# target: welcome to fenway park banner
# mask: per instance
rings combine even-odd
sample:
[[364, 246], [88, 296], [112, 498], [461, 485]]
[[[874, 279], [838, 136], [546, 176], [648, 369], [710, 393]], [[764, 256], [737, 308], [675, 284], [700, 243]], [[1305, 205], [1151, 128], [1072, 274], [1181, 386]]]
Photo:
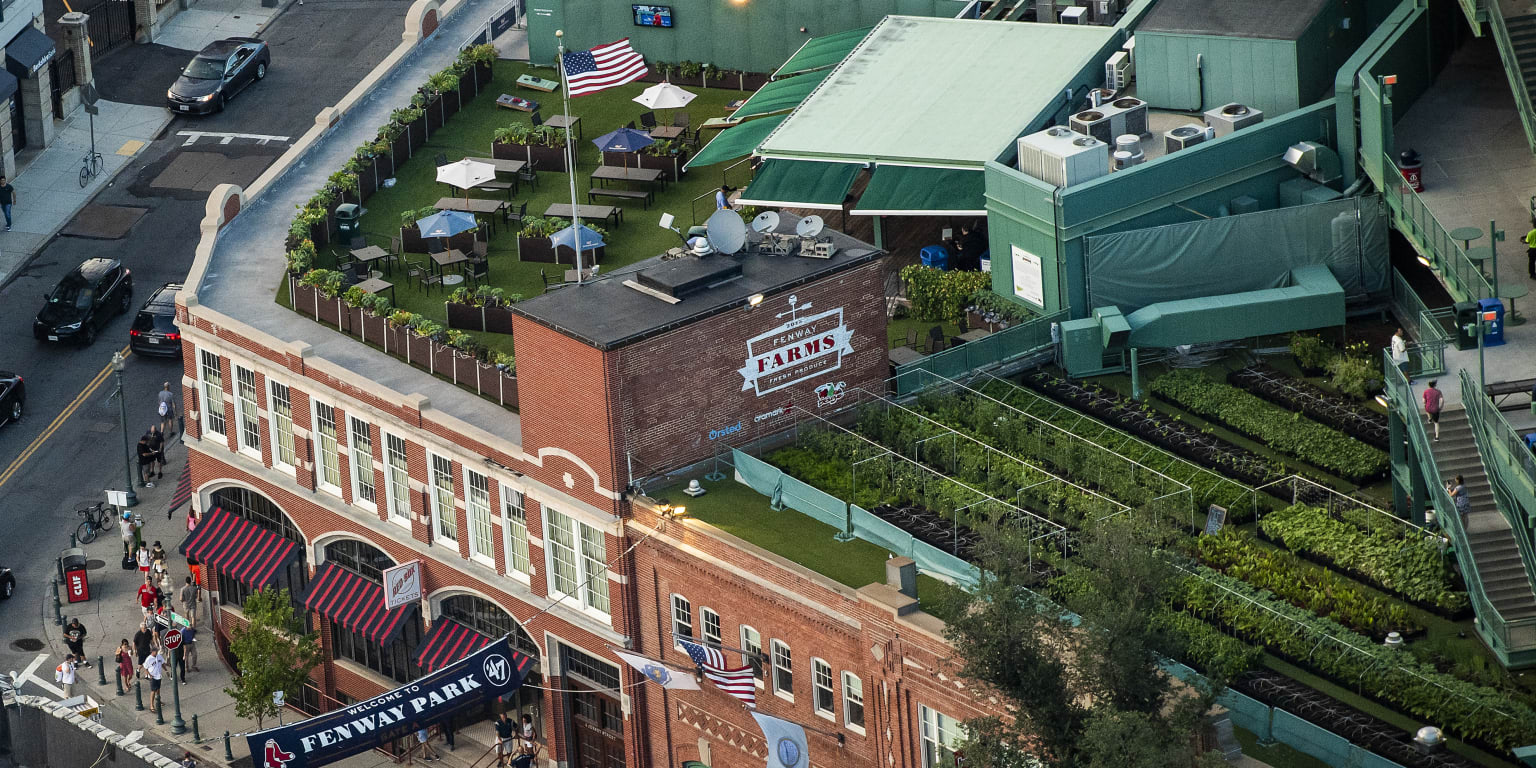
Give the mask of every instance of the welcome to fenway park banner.
[[326, 765], [373, 748], [443, 720], [456, 713], [518, 690], [534, 663], [532, 658], [512, 650], [505, 637], [470, 655], [412, 683], [350, 707], [291, 724], [246, 735], [254, 766], [258, 768], [311, 768]]

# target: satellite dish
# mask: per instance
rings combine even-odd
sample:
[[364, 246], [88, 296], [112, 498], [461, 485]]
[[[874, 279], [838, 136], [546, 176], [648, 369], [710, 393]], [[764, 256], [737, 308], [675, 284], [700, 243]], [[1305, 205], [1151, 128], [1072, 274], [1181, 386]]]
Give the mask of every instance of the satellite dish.
[[707, 240], [718, 253], [733, 254], [741, 250], [746, 241], [747, 228], [738, 213], [729, 209], [721, 209], [712, 214], [706, 223]]
[[822, 231], [824, 227], [824, 222], [821, 217], [814, 215], [810, 215], [801, 219], [796, 226], [796, 233], [803, 237], [814, 237]]
[[780, 222], [779, 215], [773, 211], [764, 211], [756, 216], [751, 223], [751, 229], [758, 233], [765, 233], [776, 229]]

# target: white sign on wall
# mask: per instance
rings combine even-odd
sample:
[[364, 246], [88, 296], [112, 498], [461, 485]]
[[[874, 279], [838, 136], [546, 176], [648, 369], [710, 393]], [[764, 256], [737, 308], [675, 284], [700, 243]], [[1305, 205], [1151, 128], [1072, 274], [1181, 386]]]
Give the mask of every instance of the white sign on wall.
[[417, 560], [383, 570], [382, 574], [384, 585], [385, 609], [389, 610], [420, 600], [422, 595], [421, 561]]
[[788, 298], [789, 310], [776, 315], [777, 319], [790, 318], [787, 322], [748, 340], [747, 359], [739, 372], [744, 378], [743, 391], [754, 390], [758, 397], [839, 369], [844, 355], [852, 354], [851, 340], [854, 332], [844, 324], [842, 307], [814, 314], [799, 315], [814, 308], [810, 302], [797, 306], [798, 298], [792, 294]]
[[1043, 308], [1045, 304], [1041, 261], [1040, 257], [1024, 250], [1016, 245], [1012, 245], [1012, 275], [1014, 292], [1016, 296], [1033, 305]]

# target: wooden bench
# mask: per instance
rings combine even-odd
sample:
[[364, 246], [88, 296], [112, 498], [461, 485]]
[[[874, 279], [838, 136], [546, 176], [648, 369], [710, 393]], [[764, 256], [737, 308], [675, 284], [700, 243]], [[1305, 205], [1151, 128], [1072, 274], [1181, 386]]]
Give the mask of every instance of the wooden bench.
[[[1500, 411], [1513, 411], [1522, 410], [1529, 406], [1536, 406], [1536, 390], [1536, 378], [1523, 379], [1489, 383], [1484, 388], [1486, 394]], [[1510, 402], [1511, 398], [1515, 398], [1524, 395], [1524, 401], [1517, 400]]]
[[588, 190], [589, 202], [595, 202], [598, 197], [633, 199], [644, 200], [646, 210], [653, 197], [653, 192], [649, 190], [615, 189], [608, 188], [593, 188]]
[[556, 81], [536, 77], [528, 74], [525, 74], [518, 77], [516, 81], [516, 86], [543, 92], [553, 92], [559, 88], [560, 84]]

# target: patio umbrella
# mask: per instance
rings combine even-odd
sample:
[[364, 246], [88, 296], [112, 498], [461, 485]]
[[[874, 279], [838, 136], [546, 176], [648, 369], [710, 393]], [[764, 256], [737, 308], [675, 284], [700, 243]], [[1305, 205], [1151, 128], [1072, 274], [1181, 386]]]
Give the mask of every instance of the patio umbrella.
[[696, 95], [668, 82], [663, 82], [646, 89], [641, 95], [632, 100], [650, 109], [674, 109], [684, 107], [696, 97]]
[[598, 233], [584, 225], [579, 225], [579, 236], [577, 226], [568, 227], [557, 232], [549, 238], [553, 248], [564, 246], [576, 250], [576, 244], [579, 238], [582, 251], [590, 251], [606, 245]]
[[[631, 128], [623, 127], [597, 138], [593, 142], [601, 152], [617, 152], [624, 153], [635, 152], [644, 147], [651, 145], [654, 141], [648, 134]], [[627, 169], [627, 153], [624, 161]]]
[[436, 181], [464, 190], [466, 202], [468, 198], [468, 190], [481, 184], [492, 181], [496, 178], [496, 169], [493, 165], [467, 158], [437, 167]]
[[416, 221], [421, 237], [447, 238], [462, 232], [473, 229], [477, 226], [476, 218], [468, 213], [456, 211], [439, 211]]

